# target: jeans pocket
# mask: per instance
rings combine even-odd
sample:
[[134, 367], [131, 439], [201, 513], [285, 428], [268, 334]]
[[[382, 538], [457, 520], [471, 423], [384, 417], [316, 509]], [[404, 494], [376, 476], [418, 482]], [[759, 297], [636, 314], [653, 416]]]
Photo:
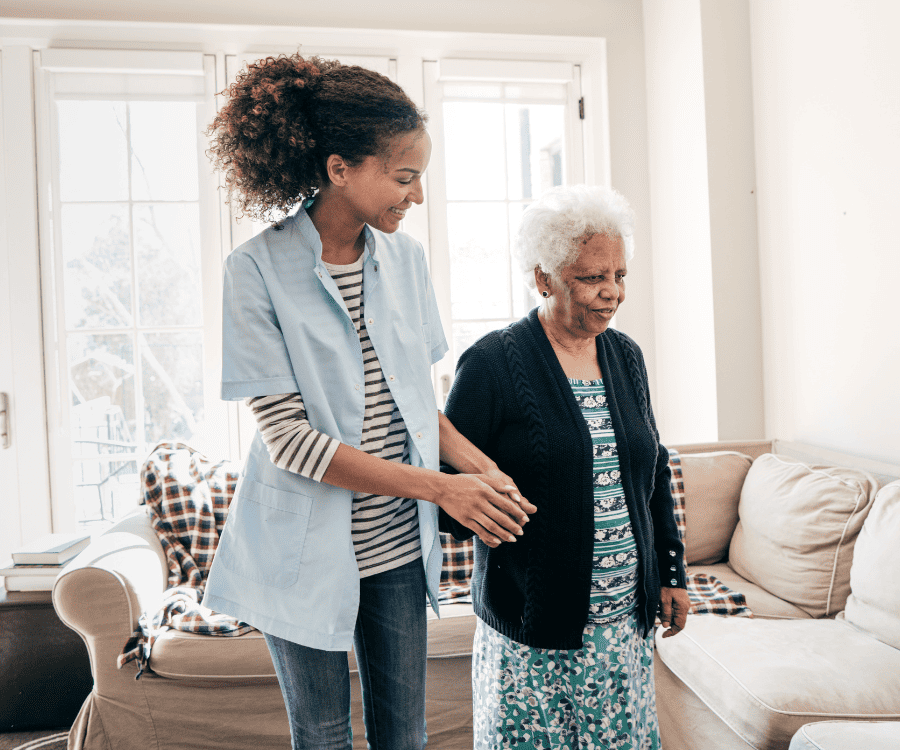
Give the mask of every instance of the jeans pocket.
[[245, 478], [239, 486], [229, 511], [229, 516], [216, 554], [223, 566], [239, 576], [275, 588], [286, 588], [297, 582], [312, 503], [311, 497], [269, 487]]

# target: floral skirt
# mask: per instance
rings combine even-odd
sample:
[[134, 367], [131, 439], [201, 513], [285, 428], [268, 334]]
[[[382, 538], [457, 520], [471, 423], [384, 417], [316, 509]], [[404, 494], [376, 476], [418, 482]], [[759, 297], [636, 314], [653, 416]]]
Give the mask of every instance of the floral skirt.
[[508, 639], [478, 619], [473, 650], [474, 744], [475, 750], [496, 750], [511, 748], [546, 750], [659, 750], [660, 744], [656, 711], [653, 666], [653, 631], [644, 639], [636, 615], [632, 612], [606, 624], [587, 624], [581, 649], [564, 650], [532, 648]]

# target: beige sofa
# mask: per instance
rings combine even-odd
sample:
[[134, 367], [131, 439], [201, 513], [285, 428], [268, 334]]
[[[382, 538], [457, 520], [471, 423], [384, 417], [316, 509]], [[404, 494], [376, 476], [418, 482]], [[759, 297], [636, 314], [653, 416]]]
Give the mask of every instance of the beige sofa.
[[[702, 452], [722, 445], [682, 447], [683, 451], [702, 451], [682, 456], [687, 516], [686, 548], [690, 571], [714, 574], [730, 587], [745, 594], [754, 619], [692, 616], [680, 637], [657, 640], [656, 681], [662, 739], [664, 750], [787, 750], [794, 735], [812, 736], [831, 733], [831, 747], [852, 750], [864, 748], [873, 723], [900, 719], [900, 480], [900, 467], [793, 444], [776, 442], [763, 448], [775, 452], [757, 456], [759, 444], [733, 446], [746, 455]], [[857, 740], [841, 740], [829, 724], [804, 733], [800, 728], [813, 722], [830, 722], [851, 738], [856, 727], [845, 727], [848, 720], [859, 724]]]
[[[814, 529], [810, 536], [816, 552], [814, 571], [794, 571], [796, 580], [780, 581], [781, 565], [775, 565], [768, 580], [756, 568], [768, 562], [777, 539], [759, 538], [758, 523], [765, 527], [765, 517], [740, 519], [742, 491], [754, 459], [774, 450], [782, 459], [763, 458], [757, 467], [798, 455], [816, 463], [828, 463], [835, 455], [803, 455], [802, 447], [767, 441], [681, 446], [687, 514], [687, 557], [692, 569], [710, 572], [744, 595], [758, 619], [692, 617], [684, 634], [660, 641], [657, 663], [658, 706], [665, 750], [762, 747], [787, 749], [795, 716], [804, 716], [804, 695], [817, 692], [813, 684], [781, 689], [786, 683], [778, 667], [785, 664], [788, 672], [812, 652], [791, 628], [799, 624], [817, 628], [808, 638], [839, 653], [851, 643], [853, 659], [865, 652], [888, 665], [898, 649], [857, 631], [846, 622], [828, 619], [844, 608], [855, 537], [872, 506], [875, 485], [900, 475], [900, 468], [866, 464], [880, 474], [867, 480], [865, 499], [851, 514], [844, 509], [845, 529], [839, 540], [825, 551], [823, 535]], [[114, 663], [142, 611], [154, 610], [165, 585], [166, 560], [146, 515], [138, 511], [95, 540], [58, 579], [52, 596], [61, 619], [82, 635], [89, 649], [95, 685], [70, 734], [69, 749], [110, 750], [173, 748], [289, 748], [287, 717], [263, 636], [215, 637], [169, 631], [154, 645], [149, 672], [137, 680], [134, 661], [117, 670]], [[430, 750], [471, 749], [471, 645], [476, 621], [468, 604], [444, 606], [440, 621], [430, 615], [427, 719]], [[739, 661], [751, 644], [755, 640], [753, 658], [740, 661], [758, 665], [761, 687], [801, 697], [784, 710], [770, 695], [752, 696], [739, 673], [732, 693], [743, 693], [744, 704], [725, 690], [724, 678], [711, 687], [709, 675], [733, 674], [732, 656]], [[352, 693], [354, 748], [365, 748], [358, 680], [353, 672]], [[804, 524], [836, 526], [824, 503], [810, 504]], [[836, 662], [820, 678], [830, 684], [844, 680], [852, 668]], [[730, 726], [728, 708], [743, 712], [753, 731]], [[865, 710], [864, 716], [885, 718], [892, 704], [884, 702]], [[740, 738], [754, 732], [769, 737], [775, 724], [777, 738], [767, 745]], [[776, 718], [788, 709], [792, 720], [778, 724], [758, 703], [770, 704]], [[850, 689], [866, 695], [873, 691], [855, 680]], [[727, 562], [729, 550], [747, 548]], [[752, 553], [762, 544], [761, 562]]]

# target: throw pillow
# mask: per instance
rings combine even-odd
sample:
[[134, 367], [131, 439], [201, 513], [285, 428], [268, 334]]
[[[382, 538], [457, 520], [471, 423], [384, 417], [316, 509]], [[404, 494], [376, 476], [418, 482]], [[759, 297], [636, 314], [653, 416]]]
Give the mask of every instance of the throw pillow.
[[742, 485], [752, 463], [751, 457], [737, 452], [723, 451], [716, 452], [680, 455], [684, 481], [685, 513], [690, 532], [685, 541], [685, 562], [691, 565], [708, 565], [718, 563], [726, 558], [733, 533], [738, 520], [738, 507]]
[[754, 460], [743, 484], [738, 510], [739, 520], [729, 548], [729, 563], [736, 572], [778, 597], [791, 603], [815, 617], [831, 616], [842, 610], [850, 591], [850, 570], [855, 542], [878, 488], [876, 480], [867, 472], [835, 466], [811, 466], [779, 455], [765, 454]]
[[892, 647], [900, 649], [900, 545], [900, 481], [895, 481], [882, 488], [877, 494], [872, 508], [857, 539], [850, 577], [851, 592], [846, 604], [844, 616], [847, 620]]

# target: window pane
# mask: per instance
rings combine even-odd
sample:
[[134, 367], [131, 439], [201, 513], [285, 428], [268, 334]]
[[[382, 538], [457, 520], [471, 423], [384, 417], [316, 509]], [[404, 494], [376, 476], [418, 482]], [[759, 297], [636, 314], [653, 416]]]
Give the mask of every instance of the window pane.
[[64, 283], [67, 329], [125, 327], [132, 325], [132, 279], [128, 213], [127, 204], [70, 204], [61, 206], [61, 240], [65, 278]]
[[77, 461], [73, 462], [76, 516], [80, 524], [87, 526], [94, 524], [107, 526], [111, 521], [121, 517], [140, 504], [141, 499], [138, 462], [132, 459], [121, 461], [109, 460]]
[[128, 200], [126, 133], [127, 131], [125, 102], [83, 101], [58, 101], [59, 125], [59, 166], [60, 200], [69, 201]]
[[163, 439], [173, 439], [190, 440], [204, 416], [202, 364], [203, 360], [202, 332], [193, 333], [172, 333], [146, 334], [142, 346], [142, 366], [145, 430], [148, 445]]
[[196, 105], [189, 102], [131, 102], [130, 107], [130, 126], [132, 150], [132, 199], [137, 200], [194, 201], [198, 198]]
[[450, 102], [443, 105], [444, 121], [444, 140], [447, 180], [447, 200], [502, 200], [506, 198], [504, 104], [473, 102]]
[[448, 203], [448, 217], [451, 275], [452, 319], [507, 318], [510, 314], [508, 241], [507, 230], [508, 215], [505, 203]]
[[510, 199], [535, 198], [550, 187], [563, 184], [563, 167], [564, 109], [562, 105], [530, 105], [506, 105], [506, 118], [509, 176], [509, 195]]
[[135, 434], [135, 395], [133, 345], [130, 335], [120, 334], [86, 335], [77, 334], [68, 336], [69, 379], [71, 398], [70, 422], [73, 456], [80, 457], [135, 451], [137, 445]]
[[202, 325], [202, 299], [200, 262], [199, 206], [194, 204], [148, 204], [134, 206], [134, 226], [140, 325], [145, 326], [178, 325]]
[[[511, 275], [512, 313], [513, 318], [517, 319], [526, 315], [537, 303], [534, 293], [525, 283], [525, 276], [516, 260], [510, 252]], [[510, 203], [509, 208], [510, 234], [510, 246], [514, 245], [521, 217], [528, 204], [522, 203]]]

